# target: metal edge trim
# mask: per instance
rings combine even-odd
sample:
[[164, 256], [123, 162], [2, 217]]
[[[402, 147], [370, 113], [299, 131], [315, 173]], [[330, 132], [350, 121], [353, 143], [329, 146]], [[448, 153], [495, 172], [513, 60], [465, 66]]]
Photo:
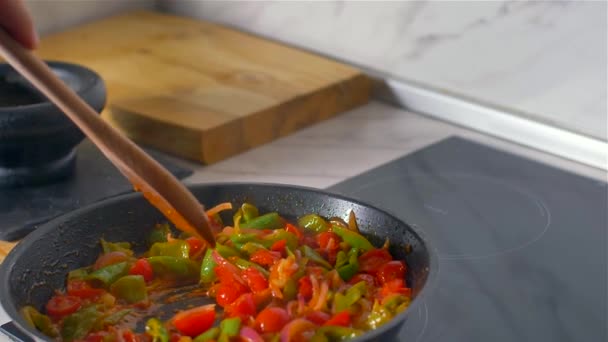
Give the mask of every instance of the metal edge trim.
[[608, 170], [608, 143], [603, 141], [522, 117], [508, 112], [455, 97], [443, 94], [439, 92], [388, 78], [384, 78], [382, 87], [377, 91], [377, 97], [395, 104], [405, 109], [430, 116], [435, 118], [523, 145], [584, 164], [599, 169]]

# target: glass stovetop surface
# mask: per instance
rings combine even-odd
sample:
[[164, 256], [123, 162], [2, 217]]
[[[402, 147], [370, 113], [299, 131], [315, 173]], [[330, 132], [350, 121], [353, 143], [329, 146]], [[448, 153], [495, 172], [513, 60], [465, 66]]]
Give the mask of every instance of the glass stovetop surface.
[[431, 291], [412, 314], [400, 334], [400, 341], [601, 341], [607, 340], [607, 185], [459, 138], [453, 137], [333, 186], [330, 190], [354, 197], [389, 211], [423, 232], [437, 253], [439, 270]]
[[[415, 306], [399, 336], [399, 341], [537, 341], [607, 341], [607, 274], [608, 270], [607, 235], [608, 188], [606, 183], [585, 178], [459, 138], [450, 138], [335, 185], [328, 190], [357, 198], [391, 212], [424, 233], [438, 255], [438, 272], [422, 305]], [[28, 341], [9, 322], [3, 328], [14, 333], [17, 340]]]

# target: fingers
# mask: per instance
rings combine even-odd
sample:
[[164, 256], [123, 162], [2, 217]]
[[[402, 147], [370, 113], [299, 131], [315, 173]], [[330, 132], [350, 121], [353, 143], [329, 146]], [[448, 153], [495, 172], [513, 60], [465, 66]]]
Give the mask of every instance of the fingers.
[[32, 19], [27, 9], [23, 0], [0, 0], [0, 26], [6, 30], [13, 38], [27, 48], [32, 49], [36, 48], [38, 44], [38, 37], [34, 27]]

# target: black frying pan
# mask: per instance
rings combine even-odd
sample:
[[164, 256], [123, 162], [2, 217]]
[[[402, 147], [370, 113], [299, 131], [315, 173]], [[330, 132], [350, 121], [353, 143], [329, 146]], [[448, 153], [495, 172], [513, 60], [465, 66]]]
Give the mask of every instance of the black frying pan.
[[[99, 240], [103, 237], [110, 241], [127, 241], [132, 242], [137, 253], [146, 250], [145, 240], [154, 224], [167, 220], [139, 194], [135, 193], [109, 199], [62, 216], [45, 224], [25, 238], [6, 258], [0, 269], [0, 297], [3, 307], [18, 327], [31, 337], [44, 340], [45, 336], [29, 327], [19, 314], [19, 309], [26, 304], [41, 309], [52, 295], [54, 289], [62, 288], [69, 270], [92, 264], [100, 253]], [[415, 298], [409, 309], [400, 314], [387, 324], [356, 339], [356, 341], [387, 340], [394, 339], [408, 316], [421, 302], [420, 298], [436, 269], [435, 259], [427, 242], [410, 226], [384, 211], [351, 199], [317, 190], [291, 186], [256, 184], [231, 184], [198, 185], [190, 187], [196, 197], [208, 207], [228, 201], [238, 206], [246, 201], [258, 205], [260, 212], [277, 211], [286, 218], [292, 220], [305, 214], [314, 212], [326, 217], [338, 216], [347, 219], [348, 210], [354, 210], [361, 230], [375, 246], [381, 246], [387, 237], [391, 240], [391, 254], [406, 261], [408, 268], [408, 284], [412, 287]], [[225, 223], [232, 223], [231, 213], [223, 217]], [[406, 255], [405, 244], [411, 245], [411, 252]]]

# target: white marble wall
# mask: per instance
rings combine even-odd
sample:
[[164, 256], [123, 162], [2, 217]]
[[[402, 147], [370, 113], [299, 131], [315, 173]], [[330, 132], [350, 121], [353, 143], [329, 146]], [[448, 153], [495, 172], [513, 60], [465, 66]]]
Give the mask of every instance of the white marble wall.
[[73, 26], [131, 9], [154, 9], [156, 4], [154, 0], [26, 0], [26, 3], [33, 17], [38, 32], [43, 36], [50, 33], [63, 30]]
[[198, 1], [158, 0], [157, 4], [166, 11], [231, 25], [269, 37], [307, 48], [374, 69], [440, 89], [445, 89], [482, 102], [520, 112], [535, 119], [606, 140], [607, 46], [606, 2], [552, 1], [481, 1], [473, 2], [457, 1], [347, 2], [343, 1], [323, 2]]

